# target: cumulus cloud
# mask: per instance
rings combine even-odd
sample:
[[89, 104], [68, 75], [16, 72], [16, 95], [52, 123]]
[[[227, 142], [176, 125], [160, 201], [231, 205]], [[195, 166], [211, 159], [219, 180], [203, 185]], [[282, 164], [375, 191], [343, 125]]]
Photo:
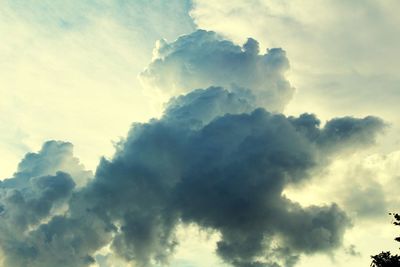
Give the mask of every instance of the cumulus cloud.
[[[7, 256], [2, 264], [5, 266], [40, 266], [40, 264], [36, 265], [30, 265], [31, 258], [38, 256], [38, 248], [31, 243], [32, 233], [43, 227], [43, 223], [51, 219], [58, 214], [63, 214], [68, 207], [68, 202], [76, 185], [83, 187], [92, 176], [91, 171], [86, 171], [78, 159], [73, 156], [72, 144], [66, 142], [48, 141], [43, 146], [41, 150], [37, 153], [28, 153], [18, 166], [18, 170], [13, 177], [0, 182], [0, 247]], [[39, 245], [39, 241], [35, 239], [35, 243]], [[53, 263], [47, 266], [54, 266], [54, 261]]]
[[[108, 245], [115, 254], [136, 266], [152, 266], [156, 263], [167, 263], [178, 242], [174, 232], [179, 224], [195, 224], [205, 230], [213, 230], [221, 234], [217, 245], [217, 253], [226, 262], [238, 267], [259, 266], [293, 266], [301, 253], [310, 254], [329, 251], [340, 246], [344, 231], [349, 225], [349, 218], [336, 204], [304, 207], [286, 198], [282, 193], [286, 186], [309, 179], [314, 168], [326, 163], [329, 157], [344, 151], [350, 146], [355, 149], [372, 143], [383, 124], [379, 119], [372, 117], [362, 119], [348, 118], [337, 118], [320, 127], [318, 118], [309, 114], [293, 117], [270, 113], [253, 105], [254, 98], [249, 91], [231, 91], [218, 87], [204, 88], [172, 100], [162, 118], [134, 126], [125, 140], [118, 145], [116, 154], [112, 160], [102, 159], [94, 177], [87, 185], [73, 191], [74, 185], [73, 178], [65, 172], [75, 173], [72, 177], [87, 174], [63, 167], [64, 158], [70, 158], [70, 143], [47, 142], [39, 153], [26, 155], [15, 177], [2, 183], [2, 232], [11, 233], [20, 227], [12, 223], [17, 216], [27, 222], [16, 238], [2, 234], [1, 244], [7, 266], [77, 266], [88, 266], [96, 261], [96, 252]], [[48, 213], [63, 202], [68, 207], [66, 211], [50, 218]], [[19, 176], [25, 177], [24, 190], [17, 187]], [[64, 171], [53, 173], [57, 169]]]
[[289, 68], [289, 63], [285, 51], [280, 48], [272, 48], [260, 54], [258, 42], [250, 37], [243, 46], [239, 46], [211, 31], [198, 30], [190, 34], [182, 36], [173, 42], [169, 43], [164, 40], [159, 41], [154, 52], [155, 59], [141, 75], [142, 80], [147, 84], [164, 92], [174, 95], [190, 91], [199, 88], [206, 88], [210, 86], [222, 86], [228, 88], [232, 86], [251, 89], [256, 96], [258, 105], [267, 108], [272, 111], [281, 111], [293, 95], [294, 89], [284, 75]]
[[[117, 144], [114, 158], [101, 160], [94, 175], [86, 171], [73, 155], [72, 144], [54, 141], [46, 142], [40, 152], [27, 154], [13, 177], [0, 182], [0, 247], [4, 255], [3, 265], [19, 267], [83, 267], [107, 262], [110, 258], [117, 257], [132, 266], [145, 267], [167, 264], [179, 243], [176, 233], [178, 225], [197, 225], [201, 230], [217, 232], [220, 238], [216, 243], [216, 252], [226, 263], [238, 267], [294, 266], [302, 254], [327, 253], [340, 246], [345, 230], [351, 225], [348, 216], [336, 203], [304, 206], [285, 196], [284, 189], [311, 179], [314, 169], [325, 167], [335, 155], [349, 153], [374, 143], [376, 136], [385, 125], [380, 119], [370, 116], [360, 119], [351, 117], [335, 118], [323, 125], [313, 113], [287, 117], [280, 113], [291, 98], [294, 90], [285, 76], [289, 63], [284, 50], [275, 47], [261, 54], [258, 42], [250, 37], [241, 47], [213, 32], [198, 30], [173, 42], [159, 41], [154, 52], [154, 60], [141, 75], [142, 81], [169, 95], [182, 94], [169, 100], [162, 117], [143, 123], [134, 124], [127, 137]], [[59, 26], [72, 30], [85, 25], [77, 16], [67, 19], [62, 19]], [[134, 3], [135, 19], [142, 20], [138, 7]], [[129, 6], [124, 6], [123, 11], [130, 11]], [[143, 37], [145, 30], [137, 35]]]
[[255, 109], [255, 98], [251, 92], [247, 90], [236, 88], [231, 92], [220, 87], [210, 87], [208, 90], [200, 89], [195, 90], [188, 94], [172, 98], [168, 103], [164, 115], [164, 119], [183, 124], [183, 127], [187, 127], [191, 125], [195, 127], [196, 125], [201, 126], [210, 122], [215, 118], [227, 114], [236, 114], [247, 113]]
[[93, 175], [91, 171], [85, 170], [84, 166], [80, 163], [78, 158], [74, 157], [73, 152], [73, 146], [70, 142], [54, 141], [46, 141], [38, 153], [30, 153], [26, 154], [23, 160], [19, 163], [17, 172], [15, 173], [13, 178], [3, 181], [3, 185], [14, 183], [21, 185], [33, 177], [49, 175], [53, 175], [58, 171], [60, 171], [68, 173], [75, 177], [75, 182], [82, 187]]

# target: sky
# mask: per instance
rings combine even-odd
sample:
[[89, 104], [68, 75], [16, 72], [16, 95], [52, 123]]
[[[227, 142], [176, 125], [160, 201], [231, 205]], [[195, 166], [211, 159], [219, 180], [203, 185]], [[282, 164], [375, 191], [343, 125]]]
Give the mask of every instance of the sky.
[[138, 0], [42, 1], [0, 0], [0, 84], [0, 266], [149, 267], [167, 266], [178, 267], [257, 267], [370, 266], [370, 256], [385, 250], [399, 252], [394, 237], [398, 234], [387, 212], [399, 212], [400, 164], [400, 89], [399, 20], [400, 2], [392, 0], [339, 1], [261, 0]]

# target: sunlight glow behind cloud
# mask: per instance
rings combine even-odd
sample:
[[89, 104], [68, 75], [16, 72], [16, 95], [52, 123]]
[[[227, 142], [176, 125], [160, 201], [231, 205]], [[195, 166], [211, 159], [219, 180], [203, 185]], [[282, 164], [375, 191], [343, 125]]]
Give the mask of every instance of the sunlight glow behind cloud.
[[[93, 266], [100, 267], [157, 266], [165, 261], [176, 267], [221, 266], [274, 266], [272, 262], [293, 266], [368, 266], [369, 256], [383, 249], [397, 249], [391, 241], [395, 234], [385, 213], [396, 210], [400, 203], [398, 196], [400, 156], [399, 84], [399, 5], [397, 1], [280, 1], [138, 0], [42, 1], [0, 0], [0, 35], [5, 36], [0, 44], [0, 178], [13, 177], [0, 183], [0, 258], [3, 264], [16, 266]], [[284, 218], [302, 223], [303, 231]], [[48, 139], [69, 141], [74, 144], [53, 141], [41, 144]], [[284, 114], [264, 113], [258, 107]], [[327, 120], [345, 116], [366, 117], [360, 120], [349, 117]], [[382, 127], [386, 133], [376, 138]], [[133, 121], [134, 126], [125, 137]]]

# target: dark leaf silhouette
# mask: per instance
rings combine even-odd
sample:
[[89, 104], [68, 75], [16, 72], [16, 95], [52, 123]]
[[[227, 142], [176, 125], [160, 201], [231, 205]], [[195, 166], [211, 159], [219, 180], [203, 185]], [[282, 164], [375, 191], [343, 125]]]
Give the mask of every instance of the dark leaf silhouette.
[[[400, 256], [396, 254], [397, 255], [392, 255], [391, 253], [387, 251], [388, 252], [381, 252], [380, 254], [373, 256], [371, 256], [372, 260], [373, 260], [370, 266], [373, 267], [399, 267], [400, 265]], [[392, 224], [399, 226], [400, 224], [400, 214], [396, 213], [389, 213], [389, 215], [393, 215], [395, 220]], [[396, 237], [394, 241], [400, 242], [400, 237]]]

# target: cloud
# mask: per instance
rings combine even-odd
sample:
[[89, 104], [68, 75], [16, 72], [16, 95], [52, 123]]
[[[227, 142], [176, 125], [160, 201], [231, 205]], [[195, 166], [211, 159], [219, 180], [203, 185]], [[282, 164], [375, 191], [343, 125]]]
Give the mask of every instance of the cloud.
[[349, 194], [344, 198], [345, 206], [350, 212], [354, 212], [357, 216], [366, 218], [375, 219], [380, 219], [387, 214], [388, 210], [386, 200], [384, 189], [383, 190], [382, 185], [376, 182], [367, 180], [362, 183], [355, 183], [351, 190], [345, 193]]
[[[379, 119], [371, 117], [363, 119], [336, 118], [321, 128], [315, 116], [307, 114], [297, 118], [270, 113], [263, 109], [251, 109], [252, 95], [247, 91], [230, 92], [217, 86], [194, 91], [171, 101], [162, 118], [134, 126], [124, 141], [118, 145], [114, 158], [110, 160], [103, 159], [98, 166], [95, 176], [88, 184], [71, 194], [73, 187], [72, 179], [68, 174], [59, 172], [54, 176], [28, 179], [30, 184], [24, 192], [39, 191], [35, 201], [44, 201], [48, 204], [41, 218], [48, 216], [51, 209], [62, 198], [68, 210], [44, 221], [35, 220], [36, 226], [23, 232], [13, 241], [2, 239], [2, 248], [5, 253], [5, 263], [9, 266], [51, 266], [87, 266], [95, 261], [95, 252], [108, 245], [116, 255], [140, 266], [151, 266], [156, 262], [167, 263], [178, 242], [175, 233], [179, 224], [195, 224], [205, 230], [213, 230], [220, 233], [220, 239], [217, 243], [217, 252], [226, 262], [236, 266], [292, 266], [301, 254], [327, 252], [340, 246], [344, 231], [349, 225], [349, 217], [335, 204], [304, 207], [286, 198], [282, 193], [286, 186], [310, 179], [313, 169], [325, 163], [331, 156], [344, 151], [343, 143], [356, 149], [372, 143], [383, 124]], [[20, 164], [20, 175], [26, 172], [26, 177], [41, 175], [62, 168], [65, 157], [70, 158], [70, 143], [48, 142], [38, 154], [29, 154]], [[1, 183], [10, 187], [20, 178], [16, 177]], [[4, 217], [11, 204], [9, 200], [2, 204]], [[20, 206], [16, 210], [26, 211], [26, 206]], [[14, 226], [10, 225], [4, 230], [9, 231]], [[205, 109], [210, 102], [211, 109]], [[14, 195], [6, 199], [16, 199]]]
[[201, 30], [197, 30], [196, 32], [182, 36], [173, 42], [168, 43], [164, 40], [160, 40], [154, 52], [155, 57], [153, 61], [141, 75], [142, 80], [151, 88], [156, 88], [171, 95], [189, 92], [194, 89], [212, 86], [220, 86], [228, 88], [232, 86], [251, 89], [256, 96], [257, 104], [273, 111], [281, 111], [292, 97], [294, 89], [284, 75], [289, 68], [289, 63], [285, 51], [280, 48], [274, 48], [267, 50], [265, 54], [259, 53], [259, 43], [250, 37], [243, 46], [239, 46], [223, 38], [214, 32]]
[[[8, 255], [4, 260], [3, 266], [32, 266], [29, 262], [38, 255], [39, 248], [37, 247], [45, 244], [40, 243], [40, 237], [36, 236], [34, 238], [31, 234], [44, 226], [45, 222], [54, 219], [57, 215], [65, 213], [68, 208], [68, 202], [72, 195], [77, 184], [81, 187], [85, 185], [89, 179], [93, 176], [91, 172], [85, 170], [83, 166], [79, 163], [78, 159], [73, 156], [72, 146], [70, 143], [55, 141], [48, 141], [43, 146], [41, 150], [37, 153], [28, 153], [20, 163], [17, 171], [12, 178], [6, 179], [0, 182], [0, 246], [4, 253]], [[54, 262], [47, 266], [54, 266]], [[31, 239], [36, 240], [33, 243]]]
[[68, 173], [74, 176], [78, 185], [83, 186], [93, 175], [91, 171], [85, 170], [84, 166], [80, 163], [78, 158], [74, 157], [73, 152], [73, 146], [70, 142], [54, 141], [48, 141], [43, 144], [41, 150], [37, 153], [30, 153], [26, 154], [23, 160], [19, 163], [17, 172], [15, 173], [13, 178], [3, 181], [3, 184], [17, 184], [22, 186], [28, 180], [34, 177], [49, 175], [53, 175], [57, 172], [60, 171]]
[[28, 153], [20, 163], [17, 171], [12, 178], [6, 179], [0, 182], [2, 212], [2, 223], [11, 224], [7, 227], [16, 227], [20, 230], [25, 231], [39, 223], [55, 212], [56, 204], [61, 207], [67, 201], [76, 185], [83, 187], [93, 176], [92, 172], [86, 171], [77, 158], [73, 156], [72, 144], [66, 142], [54, 141], [48, 141], [43, 146], [41, 150], [37, 153]]
[[12, 182], [20, 182], [18, 181], [7, 181], [2, 184], [2, 219], [10, 223], [19, 230], [26, 230], [28, 226], [34, 225], [40, 222], [40, 220], [49, 216], [54, 204], [58, 202], [63, 202], [71, 193], [75, 185], [72, 179], [67, 173], [58, 172], [54, 175], [50, 176], [31, 177], [24, 187], [20, 188], [11, 186]]
[[255, 109], [255, 98], [251, 91], [238, 88], [233, 88], [232, 92], [226, 90], [221, 87], [211, 87], [207, 90], [201, 89], [194, 90], [188, 94], [172, 98], [167, 104], [164, 114], [164, 119], [182, 124], [183, 127], [187, 127], [191, 125], [194, 127], [199, 126], [199, 127], [210, 122], [215, 118], [227, 114], [236, 114], [247, 113]]
[[250, 36], [258, 40], [261, 47], [283, 47], [290, 59], [291, 67], [288, 78], [298, 91], [285, 111], [291, 114], [298, 114], [309, 111], [310, 108], [324, 119], [344, 115], [363, 116], [374, 114], [394, 123], [392, 130], [397, 132], [385, 141], [390, 148], [385, 151], [393, 151], [393, 146], [398, 147], [398, 141], [400, 122], [396, 115], [400, 112], [397, 104], [399, 100], [398, 87], [400, 77], [396, 70], [400, 68], [400, 59], [397, 53], [400, 32], [397, 26], [400, 22], [395, 10], [399, 10], [399, 2], [391, 0], [383, 2], [374, 0], [361, 2], [353, 1], [329, 1], [325, 2], [311, 1], [306, 5], [300, 0], [283, 1], [269, 0], [227, 1], [194, 0], [192, 16], [199, 28], [213, 31], [238, 43], [242, 43]]
[[[360, 119], [351, 117], [335, 118], [322, 125], [315, 115], [286, 116], [275, 112], [282, 111], [292, 96], [294, 90], [284, 75], [290, 66], [283, 49], [274, 48], [260, 54], [258, 41], [250, 38], [241, 47], [213, 32], [199, 30], [172, 42], [160, 41], [154, 53], [155, 59], [142, 74], [142, 80], [168, 94], [183, 94], [170, 100], [161, 118], [135, 124], [126, 138], [117, 144], [114, 158], [101, 160], [93, 178], [73, 155], [72, 144], [52, 141], [45, 144], [40, 152], [26, 155], [14, 177], [0, 182], [0, 247], [4, 255], [3, 266], [52, 267], [56, 266], [75, 267], [88, 266], [117, 257], [131, 265], [145, 267], [168, 263], [179, 243], [176, 233], [178, 225], [196, 225], [203, 230], [219, 233], [219, 239], [216, 243], [216, 253], [227, 263], [238, 267], [273, 266], [293, 266], [303, 254], [330, 253], [341, 245], [344, 233], [351, 223], [347, 214], [335, 203], [320, 205], [301, 205], [285, 196], [284, 189], [310, 180], [315, 169], [324, 168], [336, 155], [348, 154], [373, 144], [384, 124], [380, 119], [370, 116]], [[153, 0], [147, 10], [140, 2], [126, 3], [109, 12], [128, 14], [120, 19], [112, 15], [111, 24], [107, 14], [97, 25], [96, 30], [105, 28], [107, 33], [133, 33], [127, 44], [134, 44], [133, 39], [145, 39], [147, 32], [153, 39], [170, 26], [158, 20], [157, 11], [154, 20], [163, 28], [144, 27], [124, 28], [119, 26], [132, 26], [129, 21], [142, 21], [154, 10], [169, 10], [168, 14], [173, 16], [176, 2], [170, 6]], [[40, 38], [48, 38], [46, 30], [53, 33], [61, 29], [69, 37], [58, 39], [56, 43], [79, 37], [81, 32], [89, 32], [93, 17], [81, 19], [80, 10], [59, 16], [57, 12], [63, 12], [63, 5], [46, 2], [45, 7], [51, 7], [57, 11], [55, 17], [46, 17], [36, 16], [25, 18], [39, 27]], [[127, 73], [126, 54], [132, 61], [133, 56], [125, 50], [127, 46], [104, 36], [101, 29], [91, 38], [101, 45], [108, 44], [104, 49], [96, 50], [92, 57], [100, 55], [103, 63], [112, 62], [116, 72]], [[85, 64], [81, 75], [97, 73], [97, 77], [111, 77], [109, 68], [94, 68]], [[99, 116], [99, 120], [107, 129], [117, 116]], [[118, 60], [109, 60], [103, 55], [119, 52]], [[119, 84], [121, 75], [106, 81], [108, 85]], [[58, 108], [57, 103], [71, 103], [63, 97], [51, 103]], [[141, 62], [145, 50], [138, 49], [135, 53]], [[16, 5], [11, 8], [13, 14], [24, 11]], [[96, 16], [109, 9], [101, 8], [95, 11]], [[100, 110], [112, 111], [112, 107], [102, 105]], [[93, 140], [98, 132], [93, 131], [87, 138]], [[59, 62], [57, 57], [51, 56], [49, 62]], [[87, 42], [82, 42], [84, 48], [92, 51]], [[52, 27], [42, 30], [49, 20]], [[173, 20], [171, 29], [181, 22]], [[184, 13], [190, 6], [189, 2], [185, 2]], [[50, 120], [40, 118], [48, 125]], [[51, 48], [46, 54], [53, 55]], [[55, 112], [54, 118], [61, 121]], [[36, 4], [29, 7], [36, 10]]]
[[396, 193], [399, 183], [399, 174], [398, 162], [400, 153], [396, 151], [388, 154], [375, 154], [357, 158], [351, 161], [354, 163], [344, 168], [344, 172], [337, 178], [338, 182], [342, 179], [351, 180], [351, 182], [345, 183], [352, 185], [347, 188], [343, 188], [337, 193], [343, 204], [342, 206], [351, 213], [355, 213], [356, 216], [363, 219], [376, 220], [380, 222], [387, 219], [387, 213], [395, 210], [399, 203], [399, 197]]

